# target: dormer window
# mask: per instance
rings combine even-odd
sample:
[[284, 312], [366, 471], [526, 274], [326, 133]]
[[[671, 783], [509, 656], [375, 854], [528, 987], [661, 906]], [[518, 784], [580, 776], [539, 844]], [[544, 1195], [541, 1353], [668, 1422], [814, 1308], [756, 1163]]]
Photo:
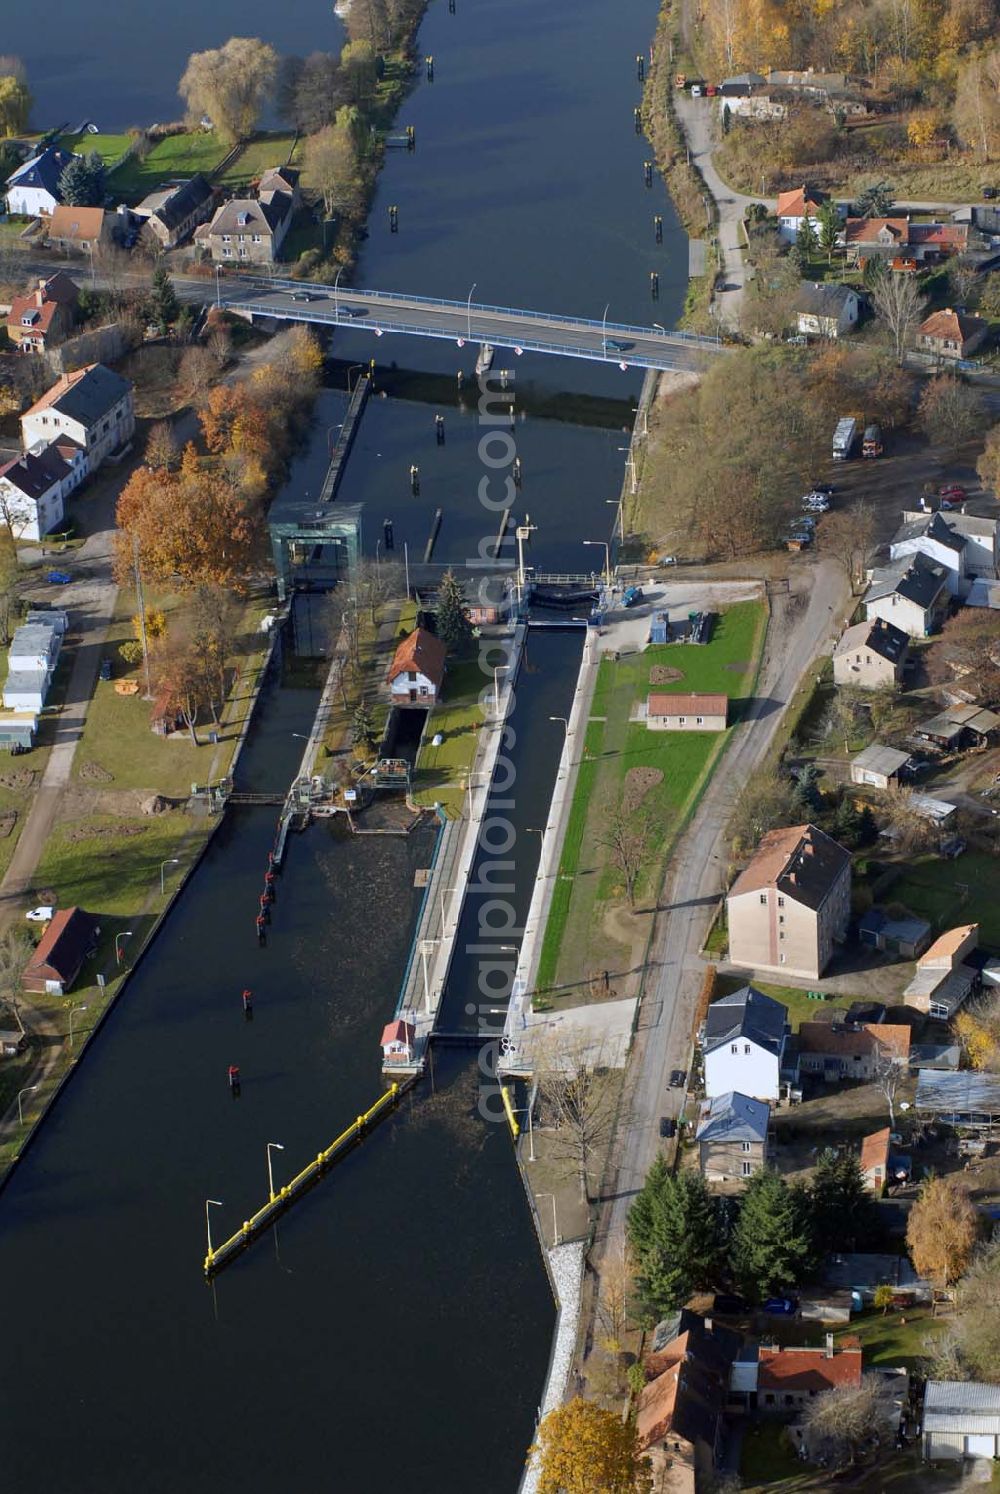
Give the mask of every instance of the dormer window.
[[237, 219], [238, 226], [244, 227], [249, 223], [250, 219], [249, 213], [244, 211], [238, 214]]

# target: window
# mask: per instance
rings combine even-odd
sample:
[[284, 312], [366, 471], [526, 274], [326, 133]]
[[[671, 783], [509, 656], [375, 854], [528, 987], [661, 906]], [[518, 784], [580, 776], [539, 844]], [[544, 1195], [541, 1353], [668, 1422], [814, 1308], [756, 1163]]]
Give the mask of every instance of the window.
[[231, 257], [231, 250], [228, 246], [223, 246], [222, 253], [223, 257]]
[[252, 237], [252, 242], [259, 245], [262, 241], [262, 236], [259, 234], [254, 234]]
[[247, 257], [247, 251], [241, 242], [241, 245], [239, 246], [238, 255], [240, 257]]
[[785, 930], [779, 930], [779, 941], [783, 941], [785, 938]]
[[686, 716], [682, 715], [678, 717], [678, 721], [680, 725], [686, 724]]
[[768, 897], [766, 893], [760, 893], [760, 905], [767, 906], [768, 901]]
[[765, 1404], [769, 1405], [773, 1405], [775, 1403], [775, 1399], [774, 1394], [768, 1392], [765, 1396]]
[[777, 899], [777, 907], [781, 908], [785, 906], [785, 900], [784, 896], [779, 895]]
[[745, 1160], [741, 1162], [741, 1175], [744, 1177], [749, 1177], [752, 1175], [753, 1167], [750, 1161]]
[[750, 1055], [751, 1051], [751, 1045], [748, 1043], [744, 1043], [744, 1055]]
[[745, 1153], [749, 1153], [752, 1148], [752, 1143], [748, 1141], [744, 1141], [742, 1144], [742, 1151]]
[[227, 244], [231, 242], [231, 236], [228, 234], [223, 234], [222, 239], [223, 243]]
[[784, 1397], [784, 1403], [789, 1406], [795, 1404], [794, 1396], [790, 1393], [786, 1393]]
[[785, 923], [785, 918], [783, 914], [778, 914], [778, 921], [779, 925]]
[[731, 1044], [731, 1054], [738, 1054], [738, 1044]]
[[696, 724], [703, 724], [704, 720], [703, 716], [696, 716]]
[[779, 955], [779, 963], [785, 963], [785, 953], [781, 952]]

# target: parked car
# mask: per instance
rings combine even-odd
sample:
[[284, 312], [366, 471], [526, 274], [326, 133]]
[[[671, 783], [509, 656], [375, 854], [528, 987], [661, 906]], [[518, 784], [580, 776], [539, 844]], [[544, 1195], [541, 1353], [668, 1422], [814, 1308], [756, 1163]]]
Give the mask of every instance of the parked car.
[[748, 1312], [748, 1303], [738, 1294], [723, 1293], [714, 1295], [712, 1307], [713, 1314], [723, 1316], [740, 1316]]
[[992, 186], [984, 186], [982, 189], [982, 198], [989, 201], [994, 200], [997, 196], [997, 188]]
[[692, 98], [698, 98], [702, 96], [702, 87], [698, 84], [692, 84], [690, 92]]
[[834, 494], [835, 488], [833, 484], [820, 482], [812, 482], [811, 491], [829, 497]]
[[802, 508], [808, 512], [827, 512], [831, 506], [829, 498], [825, 495], [814, 491], [804, 496], [802, 500]]
[[100, 662], [100, 679], [103, 681], [109, 681], [112, 677], [112, 659], [108, 656], [104, 656]]
[[814, 532], [816, 525], [816, 519], [810, 515], [804, 515], [792, 521], [790, 528], [791, 532], [804, 532], [810, 535]]
[[942, 486], [939, 490], [939, 496], [942, 501], [940, 506], [945, 507], [953, 504], [965, 502], [968, 495], [966, 489], [960, 484], [954, 483]]
[[659, 1131], [661, 1138], [672, 1138], [676, 1132], [676, 1122], [674, 1118], [665, 1116], [660, 1118]]
[[347, 317], [352, 318], [364, 317], [369, 314], [367, 308], [363, 308], [352, 306], [345, 306], [341, 305], [339, 308], [340, 312]]
[[59, 570], [50, 570], [46, 576], [46, 580], [49, 584], [56, 585], [64, 585], [72, 582], [72, 576], [70, 572]]
[[687, 1083], [687, 1074], [685, 1070], [676, 1069], [672, 1071], [670, 1079], [670, 1086], [677, 1088], [685, 1088]]
[[625, 591], [623, 597], [623, 607], [629, 608], [635, 605], [642, 600], [643, 596], [642, 588], [638, 586], [629, 586]]
[[656, 563], [661, 567], [675, 566], [677, 563], [677, 557], [674, 555], [661, 555]]
[[634, 347], [634, 343], [611, 338], [607, 338], [606, 341], [608, 347], [617, 352], [625, 352]]
[[766, 1299], [762, 1306], [762, 1310], [765, 1314], [777, 1316], [793, 1316], [797, 1310], [798, 1305], [797, 1300], [791, 1297], [777, 1296]]
[[28, 921], [38, 923], [49, 922], [53, 918], [55, 910], [54, 906], [50, 905], [40, 905], [26, 912], [25, 917]]

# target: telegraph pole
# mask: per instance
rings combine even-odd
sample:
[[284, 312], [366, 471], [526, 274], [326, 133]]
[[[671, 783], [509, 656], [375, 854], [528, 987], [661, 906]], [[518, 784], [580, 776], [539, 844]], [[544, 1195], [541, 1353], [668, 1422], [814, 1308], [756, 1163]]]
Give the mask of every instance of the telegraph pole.
[[139, 555], [139, 541], [138, 534], [133, 534], [133, 564], [134, 580], [137, 599], [141, 642], [143, 654], [145, 685], [145, 697], [148, 701], [152, 698], [148, 646], [144, 602]]

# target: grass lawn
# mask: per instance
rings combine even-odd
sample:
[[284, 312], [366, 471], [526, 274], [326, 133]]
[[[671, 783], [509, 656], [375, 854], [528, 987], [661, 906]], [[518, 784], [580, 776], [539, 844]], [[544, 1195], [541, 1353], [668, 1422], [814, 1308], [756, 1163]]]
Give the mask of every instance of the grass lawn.
[[942, 1330], [948, 1321], [944, 1317], [933, 1318], [929, 1308], [917, 1308], [900, 1312], [892, 1310], [885, 1314], [878, 1310], [870, 1310], [853, 1317], [850, 1324], [837, 1331], [836, 1337], [852, 1336], [861, 1339], [866, 1365], [917, 1367], [919, 1363], [927, 1358], [926, 1342]]
[[286, 165], [296, 136], [290, 132], [257, 135], [217, 180], [218, 185], [224, 187], [238, 186], [257, 178], [270, 168]]
[[128, 198], [140, 199], [163, 183], [173, 178], [186, 178], [198, 172], [210, 174], [228, 152], [229, 146], [212, 133], [199, 131], [168, 137], [156, 142], [144, 159], [133, 156], [112, 176], [110, 185], [115, 194]]
[[1000, 861], [987, 853], [968, 851], [955, 861], [931, 857], [915, 860], [903, 877], [891, 885], [891, 898], [902, 903], [916, 915], [931, 922], [936, 932], [954, 925], [976, 922], [980, 923], [982, 943], [1000, 948]]
[[[484, 675], [477, 658], [449, 665], [445, 680], [445, 697], [431, 712], [413, 776], [413, 797], [416, 802], [429, 806], [438, 801], [451, 817], [461, 815], [469, 767], [473, 760], [484, 716], [479, 702], [480, 691], [490, 684], [489, 677]], [[444, 739], [440, 747], [432, 746], [431, 739], [438, 732]]]
[[731, 722], [737, 723], [749, 700], [766, 625], [766, 608], [758, 602], [740, 603], [721, 614], [708, 646], [677, 644], [653, 647], [619, 660], [601, 660], [590, 718], [549, 914], [538, 975], [539, 988], [585, 981], [597, 953], [595, 939], [607, 947], [610, 935], [603, 925], [604, 912], [619, 900], [618, 876], [599, 842], [609, 811], [619, 804], [630, 769], [651, 769], [663, 776], [646, 790], [640, 803], [652, 824], [649, 864], [638, 886], [639, 902], [656, 897], [669, 849], [691, 811], [727, 741], [729, 733], [652, 733], [628, 717], [650, 688], [652, 667], [659, 665], [676, 670], [681, 677], [656, 687], [669, 692], [715, 691], [731, 697]]
[[[757, 1421], [748, 1424], [744, 1441], [740, 1469], [745, 1494], [825, 1494], [842, 1485], [832, 1479], [830, 1471], [799, 1461], [783, 1437], [781, 1424]], [[917, 1448], [902, 1453], [888, 1452], [878, 1465], [852, 1475], [843, 1485], [858, 1494], [928, 1494], [968, 1487], [963, 1481], [963, 1469], [960, 1461], [953, 1467], [930, 1467], [922, 1462]], [[979, 1486], [986, 1488], [1000, 1487], [995, 1473], [992, 1483]]]
[[36, 887], [52, 888], [61, 907], [81, 905], [99, 917], [131, 917], [150, 892], [158, 889], [161, 863], [176, 853], [178, 843], [196, 823], [180, 811], [154, 816], [131, 816], [98, 813], [58, 825], [48, 840], [35, 875]]
[[[827, 1001], [810, 1000], [806, 989], [780, 985], [754, 979], [753, 984], [755, 988], [779, 1001], [788, 1008], [788, 1020], [792, 1030], [796, 1031], [802, 1021], [826, 1020], [829, 1016], [831, 1009], [847, 1011], [851, 999], [839, 996]], [[746, 984], [749, 978], [733, 974], [728, 974], [717, 977], [716, 998], [726, 995]], [[822, 983], [818, 981], [816, 989], [821, 989]]]
[[740, 1473], [747, 1487], [770, 1484], [801, 1477], [803, 1473], [803, 1464], [792, 1449], [783, 1424], [758, 1420], [747, 1425], [743, 1443], [740, 1465]]
[[110, 166], [122, 156], [131, 144], [131, 138], [126, 134], [100, 134], [92, 135], [86, 133], [79, 135], [63, 135], [57, 142], [58, 148], [85, 156], [96, 151], [106, 168]]

